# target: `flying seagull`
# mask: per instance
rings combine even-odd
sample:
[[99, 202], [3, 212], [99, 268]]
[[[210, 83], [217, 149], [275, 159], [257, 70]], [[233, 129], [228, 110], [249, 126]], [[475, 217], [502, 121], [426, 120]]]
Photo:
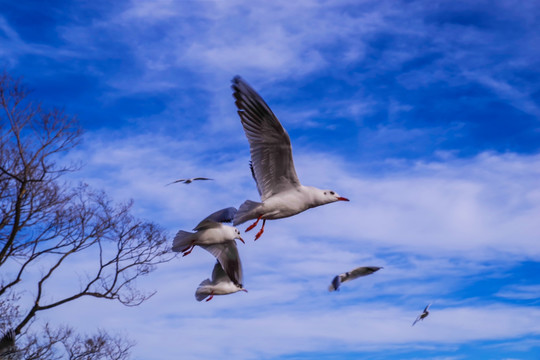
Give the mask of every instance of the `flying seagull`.
[[15, 331], [13, 329], [6, 331], [6, 333], [0, 339], [0, 356], [3, 355], [7, 355], [13, 353], [15, 350]]
[[341, 283], [355, 279], [364, 276], [372, 274], [377, 271], [383, 267], [367, 266], [369, 267], [359, 267], [352, 270], [348, 272], [343, 273], [334, 277], [329, 287], [329, 291], [339, 290]]
[[172, 250], [176, 252], [182, 252], [184, 256], [190, 254], [196, 245], [200, 246], [214, 255], [232, 281], [237, 284], [241, 284], [241, 269], [239, 257], [235, 239], [244, 242], [240, 235], [239, 230], [232, 226], [221, 224], [224, 222], [231, 222], [237, 210], [233, 207], [230, 207], [216, 211], [201, 221], [194, 229], [194, 233], [181, 230], [177, 233], [173, 241]]
[[413, 323], [412, 326], [414, 326], [418, 321], [422, 320], [428, 316], [429, 314], [428, 308], [430, 307], [431, 303], [424, 308], [423, 313], [419, 315]]
[[203, 177], [194, 177], [196, 178], [181, 179], [174, 181], [168, 184], [167, 185], [167, 186], [175, 183], [180, 183], [180, 182], [185, 184], [189, 184], [193, 182], [193, 181], [200, 180], [212, 180], [214, 179]]
[[218, 261], [215, 265], [212, 274], [212, 279], [206, 279], [202, 281], [196, 291], [195, 296], [197, 301], [201, 301], [207, 298], [206, 301], [210, 301], [214, 295], [225, 295], [241, 291], [247, 292], [247, 290], [243, 288], [242, 281], [241, 261], [238, 258], [239, 283], [232, 282]]
[[279, 121], [265, 102], [241, 77], [237, 76], [232, 80], [233, 95], [244, 130], [250, 146], [251, 160], [251, 170], [262, 202], [247, 200], [239, 208], [233, 222], [235, 226], [252, 219], [257, 220], [247, 228], [245, 232], [252, 230], [262, 218], [264, 223], [254, 239], [256, 240], [263, 234], [266, 220], [290, 217], [311, 208], [337, 201], [350, 201], [331, 190], [324, 190], [313, 187], [302, 185], [297, 176], [293, 161], [290, 139], [287, 133]]

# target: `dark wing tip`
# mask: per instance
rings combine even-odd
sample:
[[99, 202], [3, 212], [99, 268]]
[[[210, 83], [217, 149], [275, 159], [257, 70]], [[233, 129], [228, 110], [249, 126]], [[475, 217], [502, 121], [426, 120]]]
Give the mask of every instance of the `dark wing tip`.
[[169, 186], [169, 185], [181, 182], [183, 182], [187, 179], [179, 179], [177, 180], [176, 180], [165, 185], [165, 186]]
[[235, 214], [236, 216], [237, 210], [235, 207], [230, 207], [225, 209], [224, 210], [223, 217], [221, 218], [221, 222], [225, 222], [229, 223], [233, 221]]
[[243, 82], [243, 80], [241, 76], [239, 75], [235, 75], [232, 80], [233, 85], [234, 84], [237, 84], [241, 82]]
[[231, 86], [234, 91], [233, 96], [238, 99], [236, 94], [240, 91], [239, 86], [241, 86], [241, 84], [245, 83], [242, 78], [238, 75], [236, 75], [232, 80], [232, 84]]

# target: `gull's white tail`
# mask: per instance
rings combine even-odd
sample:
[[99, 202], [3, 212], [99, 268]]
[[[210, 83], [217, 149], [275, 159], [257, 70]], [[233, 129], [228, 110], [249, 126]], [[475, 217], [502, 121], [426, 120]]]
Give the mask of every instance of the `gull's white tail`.
[[195, 233], [188, 232], [186, 231], [180, 230], [176, 235], [173, 241], [173, 243], [172, 250], [176, 252], [181, 252], [185, 249], [190, 246], [195, 239]]
[[235, 226], [243, 223], [247, 221], [252, 219], [256, 219], [260, 214], [256, 210], [262, 203], [249, 200], [246, 200], [240, 207], [234, 217], [233, 224]]
[[211, 286], [211, 281], [208, 279], [204, 279], [206, 280], [202, 281], [196, 291], [195, 296], [197, 301], [201, 301], [203, 300], [211, 294], [211, 290], [210, 290], [209, 286]]

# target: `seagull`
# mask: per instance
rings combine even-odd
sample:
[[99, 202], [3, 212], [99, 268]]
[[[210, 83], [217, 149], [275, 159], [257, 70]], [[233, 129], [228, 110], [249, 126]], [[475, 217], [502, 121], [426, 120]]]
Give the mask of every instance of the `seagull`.
[[12, 329], [6, 332], [0, 339], [0, 355], [6, 355], [10, 354], [14, 352], [15, 342], [15, 331]]
[[245, 242], [240, 235], [239, 230], [231, 226], [222, 224], [222, 222], [231, 222], [237, 210], [234, 206], [216, 211], [201, 221], [194, 229], [195, 233], [179, 230], [173, 241], [172, 250], [176, 252], [182, 252], [184, 256], [190, 254], [196, 245], [200, 246], [209, 252], [214, 255], [232, 281], [236, 284], [241, 284], [241, 269], [239, 257], [235, 239]]
[[180, 182], [185, 184], [189, 184], [193, 182], [193, 181], [200, 180], [212, 180], [214, 179], [203, 177], [194, 177], [196, 178], [181, 179], [174, 181], [166, 185], [167, 186], [176, 183], [180, 183]]
[[419, 315], [413, 323], [412, 326], [414, 326], [418, 321], [422, 320], [428, 316], [429, 314], [428, 308], [430, 307], [431, 303], [427, 305], [423, 311], [423, 313]]
[[202, 281], [196, 291], [195, 296], [197, 301], [201, 301], [208, 297], [207, 302], [211, 300], [216, 295], [225, 295], [241, 291], [248, 292], [243, 286], [241, 282], [242, 278], [241, 264], [238, 257], [238, 266], [240, 283], [236, 283], [231, 280], [222, 267], [219, 261], [216, 262], [212, 274], [212, 279], [206, 279]]
[[329, 287], [329, 291], [339, 290], [341, 283], [358, 278], [364, 276], [372, 274], [377, 271], [383, 267], [368, 266], [370, 267], [359, 267], [354, 269], [349, 272], [343, 273], [334, 277], [330, 286]]
[[246, 232], [254, 228], [262, 218], [263, 222], [261, 229], [256, 235], [255, 241], [263, 234], [266, 220], [284, 218], [292, 216], [314, 207], [338, 201], [350, 201], [331, 190], [324, 190], [313, 187], [302, 185], [297, 176], [293, 161], [290, 137], [269, 107], [253, 88], [237, 75], [232, 81], [233, 94], [240, 118], [247, 138], [250, 145], [251, 160], [250, 167], [262, 202], [247, 200], [240, 207], [234, 218], [233, 225], [238, 225], [252, 219], [257, 220], [247, 228]]

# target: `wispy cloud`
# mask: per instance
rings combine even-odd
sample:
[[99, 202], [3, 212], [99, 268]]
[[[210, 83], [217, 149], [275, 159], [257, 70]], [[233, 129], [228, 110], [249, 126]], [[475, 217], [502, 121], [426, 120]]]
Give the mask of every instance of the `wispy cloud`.
[[[214, 258], [202, 249], [162, 266], [139, 286], [159, 291], [154, 298], [136, 309], [86, 299], [46, 315], [82, 329], [125, 329], [137, 340], [136, 359], [213, 358], [263, 359], [330, 354], [340, 356], [395, 354], [394, 358], [470, 358], [456, 353], [470, 345], [484, 349], [499, 343], [501, 352], [534, 348], [527, 340], [538, 341], [540, 313], [529, 305], [538, 289], [537, 278], [517, 276], [513, 271], [524, 261], [540, 262], [540, 200], [538, 140], [538, 65], [538, 4], [529, 3], [518, 6], [509, 1], [465, 3], [370, 1], [284, 1], [256, 3], [245, 1], [162, 1], [121, 1], [113, 4], [77, 3], [56, 12], [58, 19], [47, 29], [54, 33], [54, 42], [30, 40], [18, 17], [7, 11], [0, 18], [0, 53], [4, 62], [34, 80], [45, 101], [49, 95], [77, 110], [87, 130], [83, 143], [68, 159], [82, 160], [86, 166], [69, 180], [87, 182], [122, 202], [133, 197], [135, 214], [165, 226], [171, 235], [180, 229], [188, 230], [214, 210], [259, 198], [248, 168], [249, 149], [231, 97], [230, 78], [240, 73], [261, 93], [291, 135], [297, 171], [303, 184], [331, 188], [352, 201], [332, 204], [286, 219], [267, 222], [264, 237], [239, 246], [249, 293], [218, 297], [206, 304], [194, 301], [196, 285], [211, 274]], [[360, 265], [385, 266], [379, 273], [345, 284], [340, 293], [327, 293], [332, 276]], [[215, 181], [164, 186], [177, 178], [207, 175]], [[414, 318], [429, 302], [435, 302], [429, 318], [411, 329]], [[67, 273], [55, 286], [77, 283], [76, 274]], [[64, 92], [46, 90], [50, 84], [66, 84]], [[80, 272], [93, 261], [90, 256], [77, 264]]]
[[[333, 204], [308, 211], [293, 218], [269, 221], [263, 239], [240, 246], [248, 294], [236, 294], [201, 304], [194, 301], [193, 294], [199, 282], [210, 275], [213, 258], [200, 248], [187, 257], [161, 267], [151, 280], [140, 284], [159, 291], [156, 297], [140, 308], [141, 313], [112, 308], [107, 326], [129, 326], [139, 343], [138, 356], [151, 359], [151, 349], [163, 341], [173, 343], [181, 333], [187, 347], [163, 349], [167, 357], [208, 358], [224, 354], [241, 358], [270, 358], [309, 351], [328, 351], [338, 343], [343, 352], [374, 351], [381, 348], [410, 349], [417, 343], [430, 342], [451, 346], [464, 342], [511, 338], [540, 332], [534, 325], [538, 314], [525, 316], [522, 308], [477, 300], [453, 301], [453, 294], [481, 279], [490, 278], [501, 266], [510, 267], [521, 258], [538, 259], [540, 252], [537, 242], [538, 227], [536, 219], [540, 206], [538, 179], [539, 156], [499, 155], [487, 153], [471, 159], [446, 158], [442, 161], [396, 163], [378, 173], [366, 172], [353, 161], [305, 147], [295, 148], [297, 170], [303, 183], [323, 187], [331, 187], [353, 200], [346, 204]], [[92, 185], [106, 189], [119, 199], [134, 198], [136, 212], [167, 226], [171, 234], [180, 229], [189, 230], [202, 218], [219, 208], [238, 205], [245, 199], [257, 199], [257, 193], [247, 167], [247, 148], [242, 154], [207, 157], [219, 145], [209, 142], [183, 141], [157, 134], [120, 137], [90, 134], [79, 153], [88, 162], [81, 176]], [[367, 278], [348, 284], [337, 294], [328, 294], [327, 287], [333, 276], [359, 265], [385, 266], [383, 270]], [[438, 305], [429, 319], [430, 329], [420, 327], [411, 333], [410, 324], [424, 305], [434, 300]], [[202, 184], [163, 186], [174, 178], [192, 175], [211, 176], [215, 181]], [[359, 341], [354, 334], [359, 321], [370, 328], [370, 335]], [[400, 298], [403, 306], [398, 307], [389, 300]], [[501, 298], [513, 288], [509, 288], [498, 293]], [[213, 347], [200, 339], [212, 339]], [[318, 329], [323, 322], [326, 330]], [[312, 339], [319, 339], [316, 347]]]
[[500, 290], [496, 295], [503, 298], [513, 299], [528, 300], [540, 300], [540, 285], [510, 285]]

